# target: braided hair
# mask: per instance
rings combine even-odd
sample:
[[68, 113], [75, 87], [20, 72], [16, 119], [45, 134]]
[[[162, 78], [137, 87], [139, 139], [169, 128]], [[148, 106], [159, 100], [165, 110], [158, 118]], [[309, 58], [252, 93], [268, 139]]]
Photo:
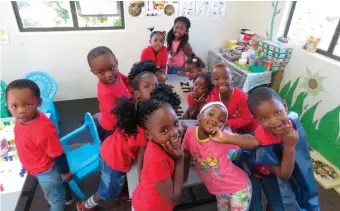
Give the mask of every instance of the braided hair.
[[191, 54], [193, 55], [186, 60], [186, 64], [193, 65], [194, 65], [198, 68], [204, 69], [205, 67], [205, 65], [203, 61], [193, 53]]
[[[180, 41], [180, 43], [175, 53], [174, 51], [173, 54], [177, 54], [184, 46], [184, 45], [188, 43], [189, 39], [189, 34], [188, 36], [189, 30], [189, 29], [191, 26], [190, 20], [186, 17], [182, 16], [181, 17], [177, 17], [174, 22], [174, 26], [177, 22], [181, 22], [185, 24], [187, 29], [187, 31], [183, 36]], [[172, 50], [172, 43], [175, 38], [174, 32], [172, 27], [170, 31], [168, 32], [167, 37], [167, 46], [168, 52], [171, 52]]]
[[165, 41], [166, 33], [166, 31], [154, 31], [154, 27], [151, 27], [147, 29], [150, 30], [151, 34], [150, 35], [150, 41], [153, 37], [154, 36], [159, 33], [159, 35], [160, 33], [163, 37]]
[[128, 78], [131, 84], [132, 84], [135, 77], [139, 74], [143, 72], [150, 72], [154, 74], [159, 71], [163, 71], [152, 61], [150, 60], [147, 60], [139, 62], [134, 63], [134, 64], [131, 69], [128, 75]]
[[147, 121], [149, 120], [149, 116], [155, 111], [161, 108], [165, 104], [169, 104], [176, 110], [175, 108], [179, 107], [180, 103], [181, 103], [179, 95], [173, 91], [173, 87], [169, 85], [163, 84], [158, 84], [155, 89], [151, 92], [149, 100], [139, 102], [136, 104], [132, 98], [119, 98], [116, 103], [116, 107], [113, 109], [113, 113], [116, 115], [117, 119], [116, 129], [122, 130], [126, 134], [129, 136], [136, 135], [138, 134], [138, 126], [144, 129]]

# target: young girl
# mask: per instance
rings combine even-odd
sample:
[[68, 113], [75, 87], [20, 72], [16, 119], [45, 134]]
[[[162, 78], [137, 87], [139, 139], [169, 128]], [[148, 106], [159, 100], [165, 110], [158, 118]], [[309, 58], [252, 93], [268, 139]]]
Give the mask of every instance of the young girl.
[[229, 149], [236, 149], [240, 147], [247, 149], [253, 149], [257, 147], [258, 143], [254, 137], [249, 135], [238, 135], [222, 130], [225, 124], [227, 117], [227, 109], [222, 102], [211, 102], [204, 106], [201, 110], [198, 116], [199, 126], [189, 127], [185, 135], [183, 142], [185, 161], [185, 179], [188, 175], [191, 157], [195, 163], [195, 167], [205, 185], [210, 193], [216, 195], [217, 198], [218, 210], [221, 211], [237, 210], [244, 211], [248, 210], [251, 199], [251, 184], [247, 175], [242, 170], [232, 163], [230, 158], [226, 155]]
[[186, 60], [185, 65], [185, 72], [186, 76], [190, 81], [195, 82], [199, 75], [204, 72], [205, 65], [203, 61], [198, 57], [193, 54], [191, 57]]
[[[147, 140], [142, 129], [139, 128], [133, 131], [135, 136], [126, 136], [124, 131], [120, 129], [120, 119], [125, 117], [120, 114], [121, 108], [118, 113], [116, 109], [114, 109], [117, 120], [117, 129], [105, 140], [101, 146], [100, 151], [101, 158], [100, 162], [101, 170], [101, 180], [98, 188], [95, 194], [91, 196], [88, 200], [79, 202], [77, 206], [78, 211], [93, 211], [95, 206], [104, 201], [118, 196], [121, 192], [124, 186], [126, 174], [130, 169], [132, 164], [132, 160], [134, 160], [138, 157], [137, 161], [140, 167], [142, 166], [142, 156], [146, 146]], [[158, 83], [156, 76], [149, 72], [142, 72], [135, 77], [132, 83], [133, 90], [133, 98], [124, 98], [130, 102], [136, 103], [148, 100], [151, 92]]]
[[168, 58], [167, 48], [164, 46], [165, 38], [165, 32], [159, 31], [154, 31], [154, 27], [148, 29], [151, 31], [150, 39], [149, 42], [150, 42], [150, 46], [149, 46], [142, 51], [140, 61], [150, 60], [152, 61], [163, 70], [165, 71], [166, 69], [166, 65]]
[[134, 134], [138, 126], [142, 127], [146, 135], [149, 139], [144, 156], [143, 167], [140, 182], [133, 193], [132, 200], [132, 206], [135, 211], [171, 211], [180, 198], [183, 186], [184, 155], [180, 147], [181, 143], [182, 131], [181, 125], [177, 116], [174, 107], [180, 106], [180, 100], [178, 95], [174, 93], [171, 86], [160, 84], [151, 94], [150, 100], [140, 102], [135, 105], [133, 102], [125, 100], [118, 101], [117, 109], [124, 118], [120, 118], [118, 126], [128, 135]]
[[190, 20], [188, 18], [184, 17], [177, 17], [174, 22], [174, 25], [167, 35], [167, 45], [168, 45], [167, 49], [170, 55], [169, 57], [167, 70], [168, 74], [176, 74], [184, 68], [185, 62], [185, 57], [191, 57], [192, 53], [192, 49], [188, 41], [189, 41], [189, 29], [191, 26]]
[[187, 101], [189, 106], [183, 117], [183, 119], [197, 119], [197, 116], [200, 110], [203, 106], [205, 104], [209, 102], [210, 100], [210, 94], [214, 87], [211, 81], [211, 78], [210, 73], [205, 73], [198, 75], [197, 79], [196, 79], [192, 88], [192, 91], [188, 93], [187, 97]]
[[235, 132], [249, 133], [252, 134], [255, 130], [259, 124], [257, 120], [253, 117], [248, 108], [247, 103], [248, 94], [239, 89], [231, 86], [231, 74], [229, 69], [227, 65], [219, 63], [220, 64], [216, 64], [212, 72], [212, 82], [215, 88], [212, 92], [211, 97], [211, 101], [221, 101], [227, 108], [229, 113], [227, 123], [228, 126]]

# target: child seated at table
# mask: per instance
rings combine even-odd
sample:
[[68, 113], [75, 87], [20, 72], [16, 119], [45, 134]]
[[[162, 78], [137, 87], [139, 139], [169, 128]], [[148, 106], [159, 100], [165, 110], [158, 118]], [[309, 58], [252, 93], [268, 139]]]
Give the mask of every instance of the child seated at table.
[[227, 108], [229, 113], [227, 122], [226, 123], [233, 131], [233, 132], [253, 134], [259, 123], [252, 115], [249, 110], [247, 105], [247, 101], [248, 95], [241, 90], [231, 85], [231, 75], [230, 70], [226, 64], [219, 63], [214, 66], [212, 73], [212, 82], [215, 88], [211, 94], [211, 101], [221, 101]]
[[101, 140], [104, 141], [108, 136], [112, 134], [116, 121], [115, 116], [111, 112], [113, 106], [114, 108], [115, 101], [117, 97], [125, 96], [129, 97], [130, 95], [125, 84], [123, 79], [127, 80], [123, 75], [119, 73], [118, 62], [115, 56], [111, 50], [107, 47], [103, 46], [100, 46], [93, 49], [88, 53], [87, 58], [91, 71], [99, 80], [97, 86], [97, 96], [99, 103], [100, 114], [98, 118], [98, 133]]
[[49, 202], [51, 211], [64, 211], [66, 199], [65, 194], [65, 189], [63, 185], [63, 180], [67, 182], [72, 178], [72, 173], [70, 172], [66, 157], [58, 136], [55, 125], [41, 112], [36, 109], [42, 104], [38, 85], [33, 81], [25, 79], [20, 79], [11, 82], [8, 86], [5, 93], [8, 107], [11, 113], [16, 120], [14, 131], [16, 147], [20, 161], [26, 171], [31, 175], [36, 177], [44, 193], [45, 198]]
[[198, 75], [196, 79], [192, 88], [192, 91], [188, 93], [187, 98], [188, 108], [183, 117], [183, 119], [197, 119], [197, 116], [202, 107], [207, 103], [210, 102], [210, 94], [214, 87], [211, 81], [211, 78], [210, 73], [205, 73]]
[[121, 108], [120, 103], [122, 100], [128, 101], [134, 104], [148, 100], [152, 91], [158, 83], [156, 76], [149, 72], [141, 72], [136, 76], [132, 82], [133, 92], [133, 98], [118, 98], [116, 107], [113, 110], [117, 119], [117, 124], [113, 134], [106, 138], [100, 149], [101, 180], [98, 188], [95, 194], [92, 195], [88, 200], [79, 202], [77, 206], [78, 211], [90, 211], [94, 210], [94, 207], [106, 200], [117, 197], [121, 192], [124, 186], [126, 175], [130, 170], [133, 160], [137, 159], [140, 172], [142, 166], [144, 150], [147, 143], [147, 139], [142, 128], [138, 128], [133, 131], [133, 136], [127, 136], [125, 131], [121, 129], [121, 125], [127, 116], [125, 116], [124, 109], [128, 109], [128, 107]]
[[201, 109], [198, 116], [199, 126], [189, 127], [183, 140], [183, 144], [185, 161], [185, 179], [189, 176], [190, 160], [194, 161], [194, 165], [202, 180], [210, 193], [216, 195], [218, 208], [219, 211], [238, 210], [247, 211], [249, 207], [251, 199], [251, 184], [247, 174], [238, 167], [232, 163], [227, 154], [228, 150], [241, 148], [250, 149], [255, 149], [258, 145], [257, 139], [250, 135], [239, 135], [223, 130], [228, 114], [227, 109], [223, 103], [219, 102], [210, 102]]
[[205, 65], [203, 61], [193, 53], [191, 57], [186, 60], [185, 65], [185, 73], [187, 78], [194, 83], [196, 79], [197, 79], [200, 74], [204, 72]]

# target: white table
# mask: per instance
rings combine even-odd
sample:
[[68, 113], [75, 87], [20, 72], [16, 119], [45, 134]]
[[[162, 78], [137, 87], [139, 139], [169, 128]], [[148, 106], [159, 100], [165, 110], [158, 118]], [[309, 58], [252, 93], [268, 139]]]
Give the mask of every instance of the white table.
[[252, 73], [248, 71], [244, 70], [241, 69], [234, 64], [234, 62], [229, 61], [220, 51], [220, 49], [215, 49], [208, 52], [208, 69], [211, 73], [214, 65], [218, 63], [226, 63], [229, 65], [232, 75], [232, 84], [233, 86], [243, 90], [243, 91], [247, 92], [254, 88], [258, 86], [270, 84], [271, 82], [272, 72], [268, 71], [267, 71], [260, 73]]
[[[15, 145], [14, 147], [10, 147], [7, 156], [12, 156], [12, 160], [7, 161], [7, 162], [3, 160], [3, 157], [0, 157], [1, 161], [0, 162], [0, 184], [2, 184], [4, 189], [3, 191], [0, 191], [0, 211], [14, 211], [16, 207], [20, 197], [27, 178], [27, 172], [22, 176], [19, 174], [22, 169], [22, 165], [15, 155], [17, 156]], [[7, 130], [6, 132], [10, 139], [14, 138], [14, 125], [11, 125], [2, 130]], [[10, 118], [1, 118], [0, 123], [5, 122], [10, 122], [16, 120], [12, 117]], [[50, 113], [45, 114], [49, 119]]]

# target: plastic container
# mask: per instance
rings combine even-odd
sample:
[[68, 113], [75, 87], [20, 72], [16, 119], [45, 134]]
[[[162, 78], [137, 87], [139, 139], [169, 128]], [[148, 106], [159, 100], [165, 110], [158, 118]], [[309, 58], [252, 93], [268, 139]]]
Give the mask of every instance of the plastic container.
[[241, 59], [243, 59], [247, 60], [248, 58], [248, 52], [242, 52], [241, 55]]
[[249, 71], [253, 73], [260, 73], [265, 71], [265, 66], [263, 65], [250, 65], [249, 67]]
[[249, 70], [249, 69], [248, 65], [244, 64], [239, 64], [239, 62], [237, 61], [235, 61], [235, 65], [241, 69], [244, 70]]
[[242, 56], [240, 60], [239, 58], [239, 64], [242, 65], [246, 65], [247, 63], [247, 59], [242, 59]]
[[237, 40], [230, 40], [229, 42], [228, 40], [227, 47], [229, 49], [230, 49], [234, 46], [237, 45]]

